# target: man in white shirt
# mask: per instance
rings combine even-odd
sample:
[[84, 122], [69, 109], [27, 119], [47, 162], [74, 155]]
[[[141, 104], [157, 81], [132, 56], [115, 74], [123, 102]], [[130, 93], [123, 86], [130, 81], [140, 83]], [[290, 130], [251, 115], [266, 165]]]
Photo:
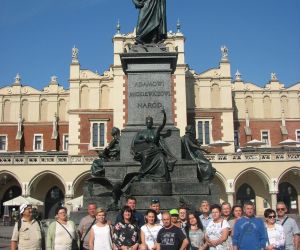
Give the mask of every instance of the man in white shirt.
[[16, 222], [13, 232], [11, 240], [11, 250], [15, 250], [19, 249], [26, 250], [40, 250], [42, 246], [42, 230], [40, 225], [39, 222], [32, 218], [32, 205], [28, 204], [22, 204], [20, 207], [19, 211], [21, 218], [18, 222]]
[[298, 226], [296, 222], [293, 218], [291, 218], [286, 215], [287, 211], [287, 208], [284, 202], [278, 202], [276, 206], [277, 216], [277, 223], [282, 225], [284, 230], [286, 242], [285, 245], [285, 249], [288, 250], [297, 250], [299, 249], [299, 245], [300, 235], [299, 237], [300, 232]]

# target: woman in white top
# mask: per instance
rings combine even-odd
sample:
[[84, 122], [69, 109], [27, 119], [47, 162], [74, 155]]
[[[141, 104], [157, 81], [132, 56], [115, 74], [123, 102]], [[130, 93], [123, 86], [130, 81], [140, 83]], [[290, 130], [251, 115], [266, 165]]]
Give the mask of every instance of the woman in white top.
[[230, 226], [229, 226], [228, 222], [221, 217], [221, 207], [216, 204], [211, 206], [211, 215], [213, 220], [209, 222], [208, 226], [206, 228], [205, 238], [206, 242], [205, 245], [208, 245], [210, 250], [223, 250], [232, 249], [232, 246], [227, 246], [226, 241], [228, 237], [229, 231]]
[[266, 209], [264, 213], [264, 215], [266, 222], [266, 227], [268, 236], [267, 247], [268, 250], [279, 249], [277, 250], [285, 249], [285, 236], [284, 231], [282, 225], [278, 224], [276, 224], [276, 212], [272, 209]]
[[100, 208], [98, 208], [96, 212], [96, 221], [97, 221], [95, 225], [93, 225], [90, 231], [89, 242], [89, 250], [94, 250], [98, 249], [105, 250], [112, 250], [111, 227], [107, 224], [106, 217], [106, 213], [104, 209]]
[[55, 211], [56, 217], [55, 215], [56, 220], [49, 225], [47, 233], [47, 249], [50, 250], [70, 250], [74, 248], [76, 245], [78, 248], [78, 237], [76, 232], [76, 228], [74, 222], [68, 220], [67, 213], [67, 209], [64, 207], [58, 207]]
[[157, 235], [159, 231], [162, 227], [160, 224], [155, 224], [155, 223], [157, 220], [157, 215], [155, 211], [151, 209], [148, 209], [145, 216], [146, 222], [146, 224], [141, 227], [141, 240], [142, 244], [140, 246], [139, 250], [151, 250], [155, 249], [155, 246]]

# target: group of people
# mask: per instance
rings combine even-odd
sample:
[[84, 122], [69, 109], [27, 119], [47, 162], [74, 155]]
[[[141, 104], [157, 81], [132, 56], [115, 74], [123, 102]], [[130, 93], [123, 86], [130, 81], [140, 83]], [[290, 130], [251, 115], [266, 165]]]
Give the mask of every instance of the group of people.
[[[87, 208], [88, 215], [83, 217], [78, 227], [72, 221], [68, 220], [66, 207], [60, 207], [56, 208], [56, 220], [49, 225], [47, 232], [47, 238], [43, 234], [43, 229], [40, 223], [32, 218], [32, 208], [29, 204], [20, 206], [21, 219], [15, 225], [11, 241], [11, 250], [18, 249], [40, 249], [71, 250], [75, 249], [106, 250], [201, 250], [209, 249], [214, 250], [240, 249], [259, 250], [263, 249], [272, 250], [276, 249], [299, 250], [300, 231], [294, 219], [286, 215], [288, 207], [282, 202], [278, 202], [275, 210], [269, 208], [264, 211], [264, 219], [256, 217], [254, 205], [250, 202], [245, 202], [243, 206], [237, 205], [232, 206], [226, 202], [219, 204], [211, 204], [207, 201], [202, 201], [199, 207], [199, 211], [191, 212], [186, 207], [160, 212], [160, 200], [152, 199], [145, 214], [136, 211], [136, 197], [128, 197], [126, 203], [117, 216], [114, 224], [106, 219], [106, 210], [97, 207], [95, 203], [90, 203]], [[46, 238], [45, 246], [42, 242]]]

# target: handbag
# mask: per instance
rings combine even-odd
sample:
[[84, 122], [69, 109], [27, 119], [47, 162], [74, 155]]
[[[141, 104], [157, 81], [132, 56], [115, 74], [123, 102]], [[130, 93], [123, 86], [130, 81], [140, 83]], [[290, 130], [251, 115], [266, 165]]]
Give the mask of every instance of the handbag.
[[66, 231], [68, 233], [72, 240], [71, 247], [72, 250], [79, 250], [78, 244], [76, 240], [75, 240], [67, 229], [67, 228], [64, 227], [63, 224], [62, 224], [58, 221], [57, 221]]
[[[230, 236], [228, 236], [226, 240], [221, 244], [224, 250], [232, 250], [233, 248], [232, 241]], [[223, 219], [221, 223], [221, 229], [223, 224]]]
[[72, 242], [71, 249], [74, 250], [79, 250], [78, 244], [76, 240], [73, 238], [72, 237]]

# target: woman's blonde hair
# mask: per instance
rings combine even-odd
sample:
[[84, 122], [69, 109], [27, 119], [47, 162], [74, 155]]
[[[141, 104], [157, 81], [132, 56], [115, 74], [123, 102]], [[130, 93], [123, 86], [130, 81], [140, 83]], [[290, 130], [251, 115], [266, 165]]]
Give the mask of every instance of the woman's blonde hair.
[[96, 212], [96, 216], [98, 213], [104, 213], [106, 216], [106, 212], [103, 208], [99, 207], [101, 208], [97, 208]]

